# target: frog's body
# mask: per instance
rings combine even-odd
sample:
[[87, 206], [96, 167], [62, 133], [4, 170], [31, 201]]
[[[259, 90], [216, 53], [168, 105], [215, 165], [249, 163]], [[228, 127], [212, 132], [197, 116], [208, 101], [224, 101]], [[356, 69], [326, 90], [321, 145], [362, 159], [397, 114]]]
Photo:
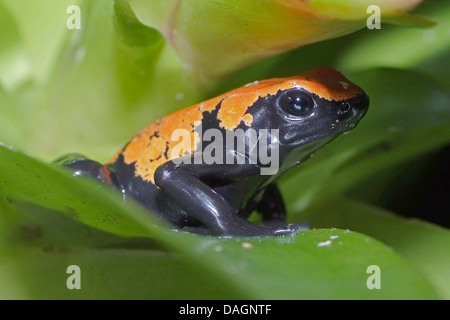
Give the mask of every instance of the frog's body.
[[[139, 133], [104, 166], [88, 159], [80, 159], [64, 164], [74, 170], [75, 174], [92, 176], [120, 190], [127, 196], [131, 196], [178, 228], [192, 231], [205, 226], [215, 234], [251, 236], [287, 234], [298, 232], [298, 225], [285, 225], [285, 208], [280, 194], [274, 181], [287, 169], [306, 160], [313, 152], [339, 135], [353, 128], [364, 115], [368, 107], [368, 97], [360, 88], [350, 82], [339, 73], [328, 68], [320, 68], [295, 77], [271, 79], [253, 83], [204, 102], [171, 114], [151, 124]], [[245, 220], [254, 209], [262, 214], [265, 226], [259, 226]], [[230, 143], [228, 139], [230, 132], [238, 137]], [[209, 129], [213, 129], [212, 134], [204, 135]], [[263, 162], [262, 155], [267, 155]]]

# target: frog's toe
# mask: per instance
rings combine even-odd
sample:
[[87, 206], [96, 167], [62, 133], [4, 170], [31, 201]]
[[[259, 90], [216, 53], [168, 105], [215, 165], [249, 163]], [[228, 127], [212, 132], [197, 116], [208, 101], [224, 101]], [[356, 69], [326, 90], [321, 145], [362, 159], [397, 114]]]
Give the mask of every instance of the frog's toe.
[[177, 230], [181, 230], [181, 231], [195, 234], [199, 235], [210, 236], [214, 234], [210, 230], [205, 227], [195, 227], [185, 226], [187, 227], [183, 227], [180, 229], [175, 229]]
[[293, 224], [287, 225], [291, 228], [295, 229], [297, 232], [310, 230], [311, 229], [311, 225], [309, 223], [305, 222], [298, 224]]
[[303, 223], [301, 224], [290, 224], [284, 227], [276, 229], [274, 232], [274, 235], [278, 236], [289, 235], [294, 235], [298, 233], [298, 232], [305, 231], [310, 229], [310, 225], [307, 223]]

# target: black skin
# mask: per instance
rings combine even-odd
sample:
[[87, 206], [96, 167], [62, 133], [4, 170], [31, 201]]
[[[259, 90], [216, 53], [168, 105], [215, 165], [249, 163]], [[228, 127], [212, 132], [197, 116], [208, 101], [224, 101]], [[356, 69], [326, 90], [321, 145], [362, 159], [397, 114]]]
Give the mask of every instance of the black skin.
[[[280, 168], [275, 175], [261, 175], [262, 164], [249, 162], [249, 153], [237, 156], [235, 152], [224, 147], [223, 158], [231, 154], [236, 160], [234, 164], [206, 164], [191, 157], [191, 164], [169, 161], [158, 167], [154, 175], [155, 184], [143, 180], [135, 174], [134, 165], [125, 164], [122, 156], [108, 167], [94, 161], [82, 158], [63, 162], [64, 165], [72, 169], [75, 175], [83, 175], [92, 177], [117, 189], [127, 196], [133, 197], [150, 210], [179, 229], [190, 232], [223, 236], [269, 236], [294, 234], [303, 229], [304, 225], [286, 225], [286, 212], [282, 197], [276, 184], [275, 180], [288, 169], [308, 159], [313, 152], [343, 133], [352, 129], [366, 113], [369, 103], [368, 96], [364, 93], [343, 101], [329, 101], [298, 87], [261, 98], [252, 105], [247, 111], [253, 115], [252, 129], [279, 129], [279, 158]], [[220, 105], [211, 113], [205, 112], [202, 122], [202, 130], [220, 127], [217, 118], [217, 111]], [[255, 209], [262, 216], [263, 226], [257, 225], [246, 220]], [[244, 159], [244, 164], [237, 164], [237, 157]], [[242, 123], [239, 128], [249, 129]], [[220, 130], [225, 135], [225, 130]], [[204, 148], [209, 144], [204, 143]]]

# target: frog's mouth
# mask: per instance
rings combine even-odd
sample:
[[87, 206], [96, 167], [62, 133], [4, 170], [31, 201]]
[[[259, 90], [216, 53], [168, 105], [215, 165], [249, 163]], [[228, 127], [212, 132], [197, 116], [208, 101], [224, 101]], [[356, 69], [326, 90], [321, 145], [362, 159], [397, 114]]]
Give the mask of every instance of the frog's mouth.
[[[303, 146], [308, 147], [306, 146], [310, 146], [314, 149], [318, 149], [321, 146], [326, 144], [333, 140], [337, 137], [344, 132], [341, 132], [333, 134], [326, 133], [322, 133], [306, 137], [303, 139], [298, 140], [290, 143], [285, 146], [292, 150], [293, 149], [299, 148]], [[321, 145], [319, 146], [316, 145]]]
[[321, 146], [327, 144], [339, 136], [348, 132], [355, 128], [359, 122], [359, 118], [357, 121], [353, 120], [346, 123], [342, 123], [340, 126], [336, 125], [332, 126], [329, 130], [305, 137], [305, 138], [290, 142], [286, 145], [289, 149], [293, 149], [298, 148], [303, 146], [312, 145], [316, 146], [318, 149], [317, 145]]

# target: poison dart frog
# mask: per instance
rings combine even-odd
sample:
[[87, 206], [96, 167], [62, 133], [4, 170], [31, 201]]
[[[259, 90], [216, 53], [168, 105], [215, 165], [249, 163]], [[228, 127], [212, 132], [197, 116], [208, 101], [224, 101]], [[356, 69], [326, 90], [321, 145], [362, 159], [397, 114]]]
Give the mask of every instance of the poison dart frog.
[[[318, 149], [356, 126], [368, 109], [369, 99], [363, 90], [345, 78], [341, 73], [329, 68], [318, 68], [294, 77], [272, 79], [254, 82], [214, 98], [168, 115], [152, 123], [141, 131], [113, 157], [105, 165], [85, 158], [68, 158], [60, 163], [71, 169], [74, 176], [90, 176], [122, 192], [125, 198], [131, 197], [168, 222], [176, 229], [222, 236], [267, 236], [295, 234], [303, 228], [301, 224], [286, 224], [286, 212], [282, 197], [275, 181], [288, 169], [305, 161]], [[263, 217], [261, 226], [246, 220], [253, 211], [257, 211]]]

